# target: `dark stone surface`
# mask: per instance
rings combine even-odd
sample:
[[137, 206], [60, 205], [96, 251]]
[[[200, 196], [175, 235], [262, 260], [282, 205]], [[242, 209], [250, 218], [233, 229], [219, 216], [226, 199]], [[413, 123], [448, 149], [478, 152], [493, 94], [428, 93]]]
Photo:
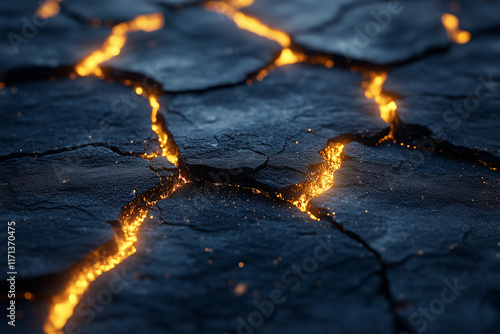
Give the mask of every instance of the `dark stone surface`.
[[113, 68], [135, 72], [152, 78], [161, 83], [164, 89], [170, 91], [178, 91], [202, 89], [214, 86], [245, 82], [248, 75], [257, 71], [272, 61], [274, 53], [280, 52], [279, 45], [274, 42], [259, 37], [249, 32], [238, 30], [233, 22], [221, 14], [207, 11], [201, 8], [185, 8], [184, 10], [165, 12], [165, 24], [163, 28], [155, 32], [144, 33], [140, 32], [131, 34], [128, 42], [124, 48], [121, 55], [105, 63]]
[[221, 89], [200, 94], [181, 94], [165, 103], [168, 107], [167, 121], [186, 164], [202, 165], [226, 169], [238, 169], [260, 182], [279, 188], [303, 181], [309, 165], [321, 162], [321, 157], [318, 153], [326, 144], [328, 139], [343, 133], [360, 132], [367, 130], [378, 131], [387, 126], [379, 117], [377, 105], [372, 101], [362, 98], [361, 75], [337, 69], [326, 70], [318, 66], [298, 64], [277, 69], [262, 81], [252, 85]]
[[313, 0], [257, 0], [250, 6], [242, 9], [243, 12], [258, 18], [267, 25], [278, 28], [292, 35], [298, 33], [316, 28], [321, 26], [340, 17], [347, 8], [351, 7], [358, 6], [364, 2], [363, 0], [339, 0], [335, 1]]
[[54, 67], [75, 64], [93, 51], [99, 48], [109, 33], [111, 29], [96, 29], [78, 22], [63, 13], [47, 19], [41, 19], [35, 16], [38, 1], [21, 0], [12, 2], [6, 1], [1, 5], [0, 16], [0, 64], [0, 79], [2, 74], [10, 70], [17, 70], [29, 67]]
[[500, 105], [500, 69], [498, 65], [498, 55], [500, 51], [500, 44], [496, 35], [475, 35], [471, 41], [464, 45], [454, 45], [449, 52], [432, 56], [391, 70], [386, 84], [384, 88], [387, 92], [394, 93], [401, 98], [397, 101], [401, 117], [405, 122], [425, 125], [436, 133], [440, 138], [449, 140], [455, 144], [485, 150], [500, 157], [500, 146], [496, 132], [491, 130], [500, 126], [500, 116], [498, 112]]
[[[459, 18], [461, 28], [475, 33], [494, 30], [500, 28], [497, 17], [500, 4], [494, 1], [472, 1], [466, 0], [450, 2], [446, 1], [324, 1], [315, 1], [297, 0], [285, 1], [261, 0], [242, 11], [258, 17], [264, 22], [291, 34], [294, 41], [310, 50], [335, 54], [346, 57], [348, 61], [357, 60], [383, 65], [405, 61], [421, 56], [434, 49], [446, 48], [450, 45], [440, 19], [442, 13], [453, 13]], [[421, 15], [415, 13], [426, 13]]]
[[[436, 3], [432, 1], [400, 1], [398, 6], [389, 1], [371, 2], [323, 1], [315, 6], [311, 6], [312, 10], [303, 10], [306, 1], [293, 1], [288, 4], [282, 3], [276, 7], [272, 1], [265, 1], [261, 4], [257, 3], [248, 9], [253, 14], [267, 18], [279, 27], [291, 33], [294, 41], [310, 50], [335, 54], [346, 57], [349, 62], [353, 59], [378, 64], [388, 64], [403, 61], [421, 55], [430, 49], [449, 46], [445, 31], [440, 21], [441, 14]], [[414, 15], [419, 12], [426, 13], [425, 15]], [[288, 23], [281, 25], [284, 20]]]
[[[446, 34], [440, 20], [441, 13], [437, 10], [435, 2], [429, 1], [416, 1], [410, 2], [402, 1], [398, 7], [389, 12], [390, 2], [382, 2], [357, 6], [343, 13], [335, 24], [329, 24], [309, 32], [299, 33], [296, 37], [297, 42], [313, 50], [317, 51], [337, 54], [346, 57], [349, 62], [353, 59], [384, 65], [403, 61], [423, 55], [428, 50], [445, 47], [449, 44]], [[382, 17], [385, 12], [382, 23], [377, 22], [376, 17]], [[425, 15], [414, 15], [418, 12], [425, 13]], [[379, 13], [374, 16], [373, 12]]]
[[[346, 158], [342, 168], [335, 173], [335, 187], [313, 201], [315, 205], [326, 208], [335, 213], [334, 218], [348, 229], [360, 235], [377, 251], [381, 254], [390, 267], [389, 278], [394, 298], [409, 303], [400, 315], [407, 320], [415, 311], [413, 331], [417, 331], [424, 326], [419, 308], [426, 307], [435, 299], [441, 299], [441, 291], [446, 287], [445, 279], [453, 283], [456, 278], [460, 285], [465, 284], [468, 288], [453, 302], [445, 303], [446, 311], [437, 315], [434, 321], [426, 321], [429, 333], [456, 332], [487, 333], [499, 327], [497, 302], [500, 273], [498, 269], [498, 252], [500, 205], [500, 179], [498, 173], [483, 167], [444, 158], [434, 155], [429, 157], [421, 152], [421, 160], [416, 161], [413, 151], [404, 149], [398, 146], [371, 148], [357, 144], [349, 144], [345, 149]], [[454, 295], [445, 291], [447, 297]], [[433, 309], [439, 309], [436, 303]], [[472, 310], [474, 315], [465, 310]]]
[[93, 78], [79, 78], [74, 80], [64, 79], [52, 82], [40, 81], [16, 84], [14, 93], [9, 89], [0, 90], [0, 110], [0, 140], [4, 143], [0, 149], [0, 155], [4, 156], [14, 153], [42, 153], [47, 151], [92, 144], [100, 144], [114, 147], [125, 153], [142, 153], [150, 136], [152, 136], [149, 102], [144, 98], [136, 95], [132, 89], [121, 85], [113, 84]]
[[[244, 191], [240, 186], [223, 187], [212, 183], [236, 183], [243, 177], [260, 187], [276, 189], [304, 181], [310, 165], [322, 162], [318, 153], [330, 138], [346, 133], [363, 134], [381, 131], [388, 125], [381, 120], [376, 103], [363, 97], [362, 76], [339, 66], [329, 69], [304, 63], [281, 67], [249, 86], [246, 78], [271, 63], [281, 48], [276, 43], [237, 28], [233, 22], [188, 0], [86, 2], [77, 0], [63, 3], [61, 12], [19, 46], [19, 53], [13, 53], [8, 38], [0, 40], [0, 88], [8, 71], [13, 79], [0, 92], [0, 219], [5, 222], [15, 220], [19, 293], [26, 284], [41, 291], [31, 303], [18, 296], [18, 326], [14, 329], [1, 321], [1, 333], [42, 333], [51, 294], [62, 286], [58, 280], [47, 281], [47, 273], [62, 280], [68, 267], [114, 236], [112, 227], [124, 206], [177, 170], [163, 157], [148, 162], [138, 156], [158, 143], [151, 129], [150, 104], [117, 79], [152, 77], [168, 92], [161, 97], [161, 111], [186, 163], [183, 177], [198, 176], [169, 198], [160, 201], [141, 226], [137, 253], [91, 284], [81, 304], [105, 291], [117, 274], [126, 288], [113, 293], [112, 300], [94, 312], [92, 319], [78, 312], [72, 319], [84, 333], [237, 333], [238, 317], [246, 319], [275, 288], [283, 289], [286, 298], [254, 333], [390, 333], [419, 332], [425, 327], [425, 333], [498, 333], [500, 183], [499, 172], [463, 161], [387, 144], [371, 147], [357, 143], [347, 144], [342, 166], [335, 174], [335, 186], [311, 203], [330, 212], [334, 221], [316, 221], [292, 206]], [[500, 96], [498, 1], [461, 1], [461, 10], [446, 1], [404, 1], [402, 12], [391, 16], [391, 23], [350, 58], [377, 64], [404, 63], [389, 68], [385, 91], [396, 99], [402, 121], [429, 127], [440, 139], [499, 155], [498, 133]], [[355, 25], [362, 28], [374, 18], [371, 12], [387, 9], [388, 1], [260, 1], [245, 10], [273, 26], [290, 32], [293, 40], [307, 49], [344, 55], [340, 43], [353, 43]], [[27, 79], [53, 67], [72, 66], [102, 45], [113, 23], [158, 10], [165, 14], [165, 27], [156, 32], [131, 34], [119, 56], [104, 64], [116, 77], [113, 83], [91, 78], [69, 79], [47, 75], [43, 80], [18, 82], [12, 72]], [[23, 17], [32, 22], [37, 2], [28, 0], [1, 3], [0, 34], [23, 33]], [[316, 247], [330, 239], [336, 251], [291, 290], [294, 283], [281, 281], [289, 269], [314, 255]], [[439, 19], [443, 12], [456, 12], [462, 28], [473, 32], [473, 39], [466, 45], [453, 45], [448, 39]], [[482, 78], [493, 82], [491, 92], [469, 115], [445, 112], [475, 95]], [[436, 309], [455, 281], [466, 287], [431, 320], [422, 321], [421, 307]], [[6, 227], [0, 231], [0, 255], [5, 258]], [[103, 25], [94, 29], [89, 23], [92, 18], [101, 18]]]
[[97, 18], [101, 20], [112, 20], [114, 23], [127, 21], [132, 19], [139, 15], [143, 15], [157, 12], [162, 8], [153, 1], [116, 0], [112, 0], [104, 2], [97, 0], [70, 0], [63, 4], [63, 9], [68, 12], [79, 17], [87, 19], [92, 19]]

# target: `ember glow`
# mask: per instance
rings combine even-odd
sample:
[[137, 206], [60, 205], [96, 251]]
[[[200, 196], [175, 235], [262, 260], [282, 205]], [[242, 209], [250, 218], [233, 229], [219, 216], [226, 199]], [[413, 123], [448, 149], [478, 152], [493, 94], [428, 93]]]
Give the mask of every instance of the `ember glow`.
[[[209, 10], [214, 11], [225, 15], [232, 20], [240, 29], [245, 30], [274, 41], [281, 45], [282, 49], [280, 55], [273, 63], [259, 71], [256, 77], [257, 81], [263, 80], [270, 72], [279, 67], [304, 62], [320, 65], [330, 68], [334, 66], [334, 62], [329, 58], [321, 56], [317, 56], [309, 57], [302, 52], [296, 51], [291, 48], [291, 37], [283, 31], [272, 28], [262, 22], [256, 18], [244, 14], [239, 11], [242, 8], [247, 7], [253, 4], [254, 0], [230, 0], [218, 2], [210, 1], [204, 5]], [[253, 81], [249, 79], [249, 84]]]
[[112, 28], [112, 33], [108, 37], [100, 50], [95, 51], [76, 66], [76, 72], [81, 76], [87, 76], [93, 74], [100, 76], [102, 75], [102, 71], [99, 66], [102, 63], [118, 55], [125, 44], [127, 38], [127, 34], [131, 32], [141, 31], [150, 32], [158, 30], [164, 26], [164, 16], [160, 13], [156, 13], [152, 14], [139, 16], [130, 21], [118, 24]]
[[446, 13], [442, 15], [441, 20], [443, 25], [447, 31], [448, 37], [454, 42], [460, 44], [466, 44], [471, 39], [471, 35], [468, 31], [460, 30], [459, 27], [459, 22], [458, 18], [454, 15]]
[[[63, 328], [67, 321], [72, 315], [76, 306], [91, 282], [95, 280], [103, 273], [112, 269], [136, 252], [137, 233], [148, 213], [158, 201], [166, 198], [187, 181], [180, 176], [161, 189], [164, 185], [159, 187], [161, 191], [149, 193], [149, 191], [137, 197], [133, 201], [123, 208], [119, 220], [121, 231], [120, 235], [115, 233], [114, 239], [87, 255], [81, 260], [64, 290], [53, 298], [48, 317], [44, 326], [45, 334], [63, 333]], [[163, 26], [164, 20], [162, 14], [141, 15], [131, 21], [114, 26], [112, 33], [107, 39], [101, 50], [96, 51], [76, 66], [77, 73], [82, 76], [94, 74], [103, 77], [103, 73], [98, 65], [107, 60], [119, 54], [126, 41], [127, 33], [135, 31], [154, 31], [159, 29]], [[152, 130], [157, 133], [162, 150], [162, 154], [177, 167], [178, 161], [178, 152], [170, 142], [167, 134], [158, 118], [158, 113], [160, 105], [156, 96], [152, 95], [148, 96], [142, 87], [136, 87], [135, 92], [139, 95], [146, 95], [152, 109], [151, 115], [152, 125]], [[113, 247], [108, 247], [110, 242], [114, 243]]]
[[293, 51], [288, 48], [284, 48], [286, 49], [283, 49], [279, 57], [275, 62], [275, 66], [277, 66], [277, 67], [286, 65], [293, 64], [306, 61], [307, 57], [303, 54], [299, 52]]
[[185, 180], [180, 177], [169, 184], [165, 184], [159, 187], [161, 191], [149, 193], [150, 191], [136, 197], [133, 201], [123, 208], [119, 219], [122, 234], [115, 234], [114, 239], [84, 257], [74, 271], [72, 276], [64, 290], [53, 298], [48, 317], [44, 326], [44, 332], [47, 334], [56, 334], [63, 333], [63, 328], [68, 320], [73, 314], [76, 306], [91, 283], [104, 273], [112, 269], [136, 252], [135, 245], [138, 239], [138, 230], [150, 210], [155, 206], [158, 201], [166, 198], [178, 188], [184, 184]]
[[[232, 0], [234, 1], [208, 2], [205, 6], [210, 10], [215, 11], [223, 14], [232, 19], [240, 29], [246, 30], [271, 40], [275, 41], [283, 47], [279, 57], [270, 65], [260, 71], [256, 77], [259, 82], [271, 71], [278, 67], [293, 64], [304, 62], [321, 65], [330, 68], [334, 66], [334, 62], [326, 57], [317, 56], [313, 57], [309, 57], [301, 52], [295, 51], [290, 48], [291, 42], [291, 37], [283, 31], [277, 30], [266, 25], [259, 20], [242, 13], [238, 10], [251, 4], [255, 1], [251, 0]], [[302, 211], [308, 213], [313, 219], [317, 219], [307, 208], [310, 200], [322, 194], [332, 187], [334, 183], [334, 173], [341, 165], [341, 156], [344, 146], [343, 144], [331, 144], [324, 148], [320, 153], [324, 160], [319, 171], [309, 174], [310, 179], [303, 184], [303, 191], [301, 197], [292, 203]]]
[[381, 118], [388, 123], [392, 123], [397, 115], [397, 106], [394, 100], [387, 96], [382, 93], [383, 84], [384, 84], [387, 78], [387, 73], [383, 72], [378, 73], [372, 71], [368, 71], [364, 74], [367, 80], [362, 83], [362, 86], [365, 90], [364, 94], [368, 99], [372, 99], [378, 104]]
[[[112, 33], [106, 40], [101, 49], [94, 52], [76, 66], [76, 72], [82, 76], [87, 76], [93, 74], [100, 77], [104, 77], [99, 65], [103, 62], [108, 60], [118, 55], [126, 42], [128, 33], [138, 31], [153, 32], [164, 26], [164, 16], [160, 13], [139, 16], [130, 21], [119, 24], [113, 27]], [[145, 91], [142, 87], [135, 87], [136, 94], [145, 96], [149, 101], [152, 110], [151, 115], [152, 125], [152, 129], [158, 136], [162, 151], [161, 155], [177, 166], [178, 162], [178, 153], [170, 144], [168, 140], [168, 135], [158, 120], [158, 113], [160, 106], [157, 97], [152, 95], [147, 95]], [[152, 153], [143, 155], [144, 158], [151, 159], [157, 157], [159, 154]]]
[[213, 11], [223, 14], [233, 20], [240, 29], [249, 31], [258, 35], [277, 42], [284, 48], [288, 48], [291, 43], [291, 38], [286, 33], [276, 29], [271, 28], [255, 18], [240, 12], [239, 9], [251, 5], [254, 1], [242, 1], [220, 2], [215, 2], [211, 1], [206, 3], [206, 8]]
[[[161, 156], [166, 157], [170, 162], [176, 166], [178, 166], [179, 158], [179, 153], [176, 147], [169, 141], [169, 137], [164, 128], [163, 122], [159, 121], [158, 114], [160, 107], [157, 97], [151, 95], [148, 98], [150, 105], [152, 109], [151, 117], [152, 125], [152, 130], [157, 134], [161, 149], [162, 149]], [[142, 155], [147, 159], [153, 159], [159, 155], [155, 153]]]
[[60, 12], [60, 5], [59, 3], [63, 1], [61, 0], [45, 0], [36, 11], [36, 15], [40, 18], [44, 19], [52, 17], [56, 15]]
[[341, 144], [328, 144], [320, 153], [324, 160], [319, 170], [309, 176], [309, 180], [302, 184], [304, 188], [302, 194], [298, 200], [292, 203], [303, 212], [308, 213], [313, 219], [317, 219], [312, 213], [308, 211], [308, 203], [314, 198], [324, 193], [334, 185], [335, 176], [334, 178], [335, 171], [341, 167], [342, 161], [342, 153], [345, 145]]

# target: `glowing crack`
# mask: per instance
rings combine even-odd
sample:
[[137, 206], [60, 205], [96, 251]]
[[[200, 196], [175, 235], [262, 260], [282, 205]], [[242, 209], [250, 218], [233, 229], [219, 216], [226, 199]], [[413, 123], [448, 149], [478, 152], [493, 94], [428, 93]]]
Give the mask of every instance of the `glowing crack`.
[[342, 163], [342, 153], [344, 148], [344, 144], [340, 144], [330, 144], [321, 150], [320, 154], [324, 160], [318, 172], [310, 173], [309, 180], [304, 182], [302, 185], [303, 189], [302, 194], [298, 200], [291, 202], [300, 210], [309, 214], [311, 218], [319, 220], [308, 209], [309, 201], [324, 193], [334, 185], [335, 175], [335, 171], [341, 167]]
[[[329, 68], [333, 67], [334, 63], [329, 57], [318, 56], [310, 57], [303, 53], [292, 49], [291, 46], [291, 37], [283, 31], [271, 27], [265, 24], [258, 19], [243, 13], [239, 10], [252, 4], [255, 0], [229, 0], [227, 1], [209, 1], [204, 6], [209, 10], [214, 11], [222, 14], [234, 21], [238, 28], [248, 31], [276, 42], [282, 47], [279, 57], [270, 65], [260, 70], [256, 77], [257, 81], [261, 81], [268, 74], [277, 67], [304, 62], [309, 62], [315, 64], [320, 64]], [[247, 82], [252, 84], [252, 79]]]
[[[84, 257], [73, 272], [72, 277], [62, 292], [54, 296], [44, 328], [45, 333], [61, 333], [66, 322], [72, 315], [75, 308], [90, 284], [105, 272], [109, 271], [136, 252], [137, 233], [148, 213], [158, 201], [166, 198], [187, 181], [180, 175], [159, 187], [159, 191], [149, 191], [137, 197], [130, 203], [123, 208], [118, 221], [121, 228], [120, 232], [115, 234], [114, 239]], [[163, 15], [156, 13], [149, 15], [142, 15], [128, 22], [118, 24], [113, 29], [112, 34], [108, 37], [101, 50], [95, 51], [76, 66], [77, 73], [82, 76], [94, 74], [103, 79], [104, 75], [99, 67], [101, 63], [119, 54], [126, 41], [126, 34], [133, 31], [153, 31], [159, 29], [163, 26]], [[152, 130], [157, 133], [162, 150], [161, 155], [167, 158], [172, 163], [177, 166], [179, 161], [179, 151], [171, 142], [158, 116], [160, 105], [156, 96], [149, 94], [141, 87], [135, 87], [136, 94], [145, 96], [148, 100], [152, 109], [151, 115], [152, 125]], [[156, 154], [147, 158], [159, 156]]]
[[379, 107], [380, 112], [380, 116], [385, 122], [390, 124], [396, 119], [397, 115], [397, 107], [396, 103], [393, 99], [386, 95], [382, 93], [384, 83], [387, 79], [387, 73], [383, 72], [365, 71], [364, 75], [367, 80], [362, 83], [362, 87], [365, 89], [364, 93], [367, 98], [375, 101]]
[[118, 24], [114, 26], [110, 35], [108, 36], [100, 50], [97, 50], [87, 57], [76, 66], [76, 72], [81, 76], [86, 76], [92, 74], [102, 77], [102, 71], [99, 66], [102, 63], [118, 55], [126, 42], [128, 33], [139, 31], [152, 32], [160, 29], [164, 24], [164, 16], [160, 13], [152, 13], [154, 14], [142, 15], [137, 17], [129, 21]]
[[138, 230], [150, 210], [155, 206], [158, 201], [166, 198], [184, 184], [185, 180], [179, 177], [165, 183], [161, 186], [138, 196], [130, 203], [123, 208], [118, 221], [121, 227], [121, 233], [115, 233], [114, 239], [84, 257], [79, 263], [73, 272], [70, 280], [64, 290], [53, 297], [48, 316], [44, 326], [45, 333], [50, 334], [63, 332], [63, 328], [68, 320], [73, 314], [75, 308], [90, 284], [98, 278], [102, 274], [112, 269], [136, 252], [135, 245], [137, 241]]

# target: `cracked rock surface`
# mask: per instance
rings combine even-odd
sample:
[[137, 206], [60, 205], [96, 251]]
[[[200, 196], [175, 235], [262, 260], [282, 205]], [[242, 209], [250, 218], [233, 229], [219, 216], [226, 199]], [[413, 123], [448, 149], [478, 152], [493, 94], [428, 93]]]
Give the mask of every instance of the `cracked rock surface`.
[[[412, 307], [404, 309], [400, 316], [408, 318], [414, 313], [415, 330], [424, 328], [423, 316], [418, 314], [419, 307], [427, 307], [435, 298], [440, 299], [443, 289], [447, 288], [445, 280], [467, 286], [456, 294], [445, 292], [447, 300], [455, 296], [456, 301], [446, 303], [447, 312], [425, 325], [426, 332], [439, 333], [450, 331], [460, 332], [464, 330], [476, 333], [488, 333], [493, 328], [498, 328], [499, 323], [495, 313], [498, 309], [493, 299], [496, 293], [494, 287], [500, 279], [500, 271], [495, 268], [498, 261], [496, 248], [499, 238], [498, 228], [500, 212], [500, 179], [497, 172], [459, 161], [420, 153], [417, 160], [413, 150], [402, 150], [396, 146], [370, 148], [356, 143], [347, 145], [345, 165], [335, 174], [336, 179], [335, 188], [315, 199], [314, 205], [327, 208], [336, 220], [348, 229], [362, 236], [373, 248], [381, 253], [388, 267], [388, 277], [392, 284], [391, 294], [401, 302], [412, 302]], [[465, 310], [472, 305], [476, 308], [474, 323]], [[464, 318], [457, 319], [456, 314], [467, 313]]]
[[[113, 327], [114, 319], [121, 318], [127, 328], [138, 331], [146, 325], [150, 333], [161, 333], [167, 330], [178, 333], [191, 333], [236, 332], [238, 316], [245, 319], [256, 309], [252, 302], [267, 300], [274, 289], [281, 289], [286, 300], [282, 305], [277, 305], [271, 319], [267, 319], [259, 331], [263, 333], [301, 333], [305, 329], [323, 332], [333, 329], [342, 332], [349, 328], [361, 332], [381, 330], [392, 321], [387, 312], [388, 305], [379, 295], [380, 279], [374, 274], [378, 269], [377, 261], [364, 249], [327, 224], [311, 221], [306, 214], [293, 212], [284, 206], [257, 197], [221, 187], [203, 188], [187, 187], [158, 204], [157, 218], [148, 222], [141, 236], [142, 249], [130, 267], [129, 284], [118, 299], [114, 300], [83, 333], [101, 332]], [[314, 250], [319, 246], [326, 259], [318, 264], [318, 269], [300, 280], [295, 273], [289, 273], [294, 264], [301, 266], [304, 260], [314, 258]], [[373, 321], [361, 322], [347, 316], [352, 312], [367, 317], [360, 309], [365, 302], [375, 307], [369, 313]], [[310, 319], [314, 325], [305, 327], [295, 325], [297, 319]], [[151, 302], [152, 295], [158, 301], [170, 300], [170, 303]], [[158, 313], [164, 314], [161, 318], [156, 317]], [[310, 298], [316, 301], [310, 304]], [[132, 315], [131, 308], [136, 310]]]
[[35, 67], [56, 67], [64, 65], [72, 65], [100, 46], [107, 36], [109, 29], [95, 29], [90, 26], [79, 23], [63, 13], [50, 19], [41, 19], [35, 16], [35, 12], [38, 6], [38, 1], [28, 0], [22, 0], [13, 2], [5, 2], [0, 13], [0, 33], [1, 37], [0, 42], [0, 77], [10, 70], [18, 70], [26, 74], [31, 73], [26, 68]]
[[[500, 69], [497, 65], [500, 48], [497, 35], [479, 35], [463, 46], [454, 45], [449, 53], [436, 55], [396, 68], [389, 72], [389, 79], [384, 87], [387, 91], [402, 97], [398, 102], [401, 118], [408, 123], [418, 123], [426, 126], [437, 134], [440, 138], [449, 140], [455, 144], [488, 151], [496, 156], [500, 156], [500, 145], [495, 132], [490, 129], [500, 127], [500, 116], [498, 112], [500, 105]], [[408, 76], [412, 76], [415, 80], [407, 80]]]
[[149, 33], [139, 32], [131, 35], [129, 41], [123, 50], [123, 54], [105, 63], [105, 65], [118, 69], [139, 73], [154, 79], [160, 83], [164, 90], [177, 92], [188, 90], [198, 90], [216, 86], [233, 84], [245, 82], [248, 75], [259, 70], [272, 61], [274, 53], [280, 51], [277, 43], [260, 38], [249, 32], [238, 30], [233, 22], [221, 14], [211, 12], [195, 7], [181, 10], [165, 12], [167, 19], [163, 28], [157, 31]]
[[182, 94], [166, 100], [167, 110], [166, 119], [179, 147], [185, 163], [189, 165], [203, 165], [223, 170], [230, 169], [236, 174], [246, 175], [273, 188], [285, 187], [305, 180], [309, 165], [321, 162], [321, 156], [317, 153], [326, 145], [327, 139], [349, 132], [379, 131], [387, 125], [379, 118], [377, 108], [367, 100], [359, 99], [362, 92], [360, 88], [362, 80], [361, 75], [337, 69], [326, 71], [322, 67], [298, 64], [280, 68], [271, 73], [262, 81], [253, 85], [226, 88], [199, 94]]
[[37, 153], [41, 154], [48, 151], [94, 144], [115, 147], [117, 151], [124, 153], [142, 153], [151, 134], [150, 110], [146, 100], [137, 96], [131, 89], [120, 85], [112, 84], [93, 78], [79, 78], [74, 80], [63, 79], [52, 82], [35, 81], [18, 84], [14, 93], [8, 90], [0, 91], [1, 100], [0, 137], [4, 144], [0, 149], [0, 153], [4, 158], [11, 153], [24, 154]]
[[[19, 278], [35, 277], [64, 270], [76, 260], [113, 237], [113, 230], [109, 222], [117, 219], [121, 207], [131, 201], [136, 193], [140, 193], [160, 183], [158, 172], [151, 168], [152, 163], [136, 157], [123, 157], [105, 147], [85, 147], [80, 149], [42, 157], [35, 159], [28, 157], [10, 160], [0, 164], [2, 171], [0, 178], [1, 196], [1, 219], [17, 221], [16, 237], [21, 245], [17, 253], [17, 264], [21, 269]], [[6, 234], [2, 233], [5, 237], [0, 243], [6, 249]]]
[[[277, 42], [239, 28], [229, 15], [208, 11], [200, 0], [98, 1], [62, 1], [60, 13], [44, 21], [33, 19], [39, 1], [22, 0], [0, 4], [0, 57], [0, 220], [16, 222], [17, 305], [19, 312], [15, 329], [1, 321], [0, 332], [42, 334], [56, 296], [73, 283], [73, 272], [91, 278], [66, 323], [77, 327], [64, 333], [288, 333], [499, 334], [500, 146], [498, 139], [500, 96], [498, 1], [403, 1], [380, 30], [374, 26], [395, 3], [386, 1], [258, 0], [240, 11], [290, 35], [291, 49], [309, 55], [308, 62], [272, 67], [283, 49]], [[102, 45], [114, 24], [159, 11], [166, 20], [161, 30], [130, 32], [123, 47], [101, 64], [102, 78], [75, 76], [75, 65]], [[390, 125], [382, 120], [378, 104], [364, 95], [366, 71], [387, 71], [383, 94], [397, 103], [399, 118]], [[453, 44], [440, 21], [443, 12], [453, 12], [473, 38], [466, 45]], [[248, 327], [257, 311], [278, 290], [287, 300], [276, 304], [262, 323]], [[319, 151], [331, 144], [346, 144], [339, 159], [324, 163]], [[88, 300], [101, 296], [107, 290], [111, 297], [89, 314]], [[0, 255], [6, 259], [7, 228], [0, 230]], [[293, 202], [302, 194], [314, 198], [300, 210]], [[84, 270], [90, 253], [102, 272]], [[106, 269], [106, 256], [120, 254], [124, 257]], [[334, 67], [313, 62], [322, 56], [334, 61]], [[8, 289], [5, 270], [0, 275], [2, 292]], [[314, 194], [306, 193], [310, 184], [317, 187]], [[10, 32], [22, 37], [13, 44]], [[333, 177], [333, 187], [323, 192]], [[109, 287], [118, 281], [118, 290]]]

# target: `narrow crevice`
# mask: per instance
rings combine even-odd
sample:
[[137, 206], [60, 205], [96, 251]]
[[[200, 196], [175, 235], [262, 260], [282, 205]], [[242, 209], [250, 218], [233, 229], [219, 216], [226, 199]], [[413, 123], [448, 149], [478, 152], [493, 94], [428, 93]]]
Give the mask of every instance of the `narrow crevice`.
[[382, 255], [378, 252], [366, 241], [358, 234], [348, 229], [342, 224], [333, 219], [328, 211], [325, 209], [309, 205], [308, 210], [316, 216], [319, 219], [326, 221], [333, 225], [335, 229], [336, 229], [351, 239], [359, 243], [376, 258], [380, 265], [380, 269], [377, 273], [381, 280], [380, 292], [388, 302], [390, 307], [393, 318], [393, 322], [395, 330], [395, 334], [405, 331], [410, 333], [411, 331], [406, 322], [401, 319], [398, 314], [398, 310], [401, 306], [401, 303], [399, 303], [393, 298], [387, 271], [388, 267]]
[[453, 247], [448, 248], [447, 252], [442, 253], [432, 252], [434, 253], [425, 252], [421, 254], [416, 253], [407, 255], [400, 260], [388, 263], [387, 264], [387, 268], [399, 267], [407, 263], [409, 260], [417, 258], [432, 258], [447, 257], [451, 254], [458, 251], [465, 245], [465, 241], [468, 236], [472, 232], [473, 228], [469, 228], [463, 235], [460, 243], [456, 243]]
[[29, 152], [17, 152], [2, 156], [0, 156], [0, 163], [13, 159], [17, 159], [21, 158], [26, 157], [38, 158], [47, 156], [61, 154], [61, 153], [75, 151], [87, 147], [102, 147], [108, 149], [117, 154], [121, 156], [127, 156], [140, 157], [139, 153], [122, 152], [119, 148], [107, 144], [99, 143], [89, 143], [85, 144], [76, 146], [57, 149], [50, 150], [39, 153], [35, 152], [27, 153]]

